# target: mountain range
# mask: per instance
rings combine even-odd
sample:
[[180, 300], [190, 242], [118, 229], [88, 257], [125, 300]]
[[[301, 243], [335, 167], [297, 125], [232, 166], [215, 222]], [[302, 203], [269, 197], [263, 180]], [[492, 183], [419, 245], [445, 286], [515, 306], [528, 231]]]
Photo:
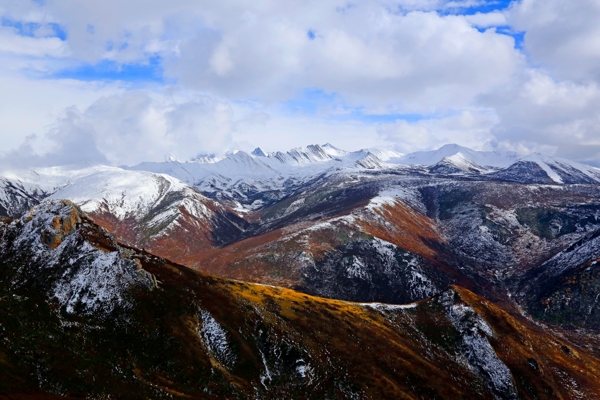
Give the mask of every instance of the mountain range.
[[[474, 151], [454, 144], [432, 151], [403, 154], [384, 148], [348, 152], [327, 144], [270, 153], [258, 148], [251, 152], [233, 151], [223, 155], [200, 155], [188, 161], [147, 162], [134, 166], [74, 165], [6, 172], [0, 175], [1, 328], [7, 338], [0, 346], [0, 395], [119, 397], [134, 390], [144, 397], [251, 398], [600, 398], [596, 378], [600, 361], [600, 310], [596, 307], [600, 292], [600, 169], [546, 155]], [[56, 342], [54, 336], [64, 343], [87, 343], [81, 351]], [[111, 347], [115, 354], [101, 356]]]

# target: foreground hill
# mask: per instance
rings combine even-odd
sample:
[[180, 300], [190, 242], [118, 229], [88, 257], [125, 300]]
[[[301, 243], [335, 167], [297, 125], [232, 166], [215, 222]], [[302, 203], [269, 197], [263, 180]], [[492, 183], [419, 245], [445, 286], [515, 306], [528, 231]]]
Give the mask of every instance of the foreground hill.
[[43, 398], [47, 395], [132, 398], [407, 398], [539, 398], [598, 399], [600, 363], [589, 351], [521, 318], [512, 317], [490, 302], [456, 285], [429, 299], [406, 305], [365, 304], [325, 299], [285, 289], [207, 276], [134, 248], [121, 245], [70, 202], [53, 200], [39, 205], [19, 220], [6, 220], [0, 224], [0, 328], [4, 334], [0, 346], [0, 393], [14, 399], [26, 394]]

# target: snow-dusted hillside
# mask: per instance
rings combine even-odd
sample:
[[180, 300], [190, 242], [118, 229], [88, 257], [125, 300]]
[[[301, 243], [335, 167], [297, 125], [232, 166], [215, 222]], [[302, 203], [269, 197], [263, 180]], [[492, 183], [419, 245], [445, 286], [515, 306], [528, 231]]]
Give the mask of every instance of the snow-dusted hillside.
[[[115, 167], [97, 165], [80, 168], [73, 166], [46, 168], [10, 174], [12, 179], [0, 194], [9, 200], [6, 215], [16, 217], [43, 199], [69, 199], [79, 206], [96, 221], [120, 237], [124, 242], [151, 247], [159, 238], [167, 238], [175, 242], [186, 238], [197, 248], [208, 249], [220, 242], [234, 240], [243, 231], [245, 222], [236, 212], [206, 197], [194, 189], [172, 176], [144, 171], [133, 171]], [[176, 243], [167, 243], [161, 239], [161, 245], [177, 248]], [[181, 249], [180, 254], [186, 254], [185, 249]]]
[[[85, 222], [99, 225], [115, 237], [97, 243], [94, 249], [82, 243], [81, 256], [100, 260], [83, 266], [51, 288], [53, 297], [67, 313], [89, 310], [107, 298], [118, 306], [125, 303], [110, 293], [114, 286], [119, 294], [152, 286], [154, 279], [138, 282], [137, 264], [121, 262], [120, 254], [105, 255], [106, 247], [135, 248], [157, 262], [152, 274], [172, 274], [155, 256], [220, 277], [234, 279], [238, 291], [242, 281], [298, 289], [308, 294], [360, 302], [417, 303], [397, 310], [424, 310], [420, 304], [438, 304], [429, 311], [446, 315], [446, 325], [460, 332], [458, 343], [464, 361], [493, 391], [514, 393], [509, 371], [493, 358], [495, 333], [468, 316], [474, 314], [456, 302], [451, 284], [465, 287], [512, 311], [522, 308], [540, 319], [600, 330], [600, 312], [595, 311], [600, 294], [599, 242], [600, 222], [600, 174], [597, 168], [536, 154], [522, 157], [477, 152], [451, 145], [432, 153], [410, 157], [382, 148], [347, 152], [329, 144], [270, 154], [258, 148], [250, 154], [239, 151], [224, 155], [200, 156], [185, 163], [174, 159], [161, 163], [146, 163], [130, 169], [98, 165], [45, 168], [5, 174], [0, 183], [0, 212], [21, 217], [20, 221], [1, 219], [7, 237], [42, 222], [61, 229], [36, 230], [34, 247], [6, 247], [13, 255], [27, 257], [32, 248], [41, 249], [36, 262], [75, 242], [72, 227]], [[206, 303], [195, 318], [202, 327], [193, 333], [200, 336], [213, 360], [225, 368], [235, 365], [232, 352], [219, 350], [217, 343], [232, 338], [213, 326], [219, 318], [206, 314]], [[72, 200], [86, 211], [70, 221], [60, 205], [63, 197]], [[111, 273], [106, 264], [122, 265], [126, 273], [114, 282], [104, 276]], [[276, 364], [260, 375], [260, 384], [267, 388]], [[517, 354], [514, 362], [530, 370], [539, 360], [526, 362]], [[19, 211], [48, 197], [31, 215]], [[376, 313], [388, 313], [394, 307], [366, 307]], [[287, 319], [295, 306], [285, 306], [282, 310]], [[89, 279], [106, 282], [92, 288]], [[185, 282], [178, 272], [175, 287]], [[249, 312], [262, 312], [263, 308], [244, 308]], [[63, 257], [62, 262], [67, 268], [72, 259]], [[411, 164], [422, 159], [433, 164]], [[496, 382], [494, 373], [501, 372], [501, 379]], [[256, 354], [259, 362], [269, 356]], [[264, 344], [260, 331], [255, 338]], [[473, 323], [483, 328], [474, 332]]]
[[[130, 398], [170, 399], [174, 397], [198, 398], [332, 398], [357, 399], [436, 398], [492, 399], [541, 398], [594, 398], [600, 387], [595, 374], [600, 365], [595, 352], [538, 325], [533, 330], [524, 319], [515, 319], [489, 301], [461, 287], [453, 286], [434, 297], [410, 304], [355, 303], [316, 297], [290, 290], [202, 275], [139, 249], [123, 246], [68, 201], [48, 200], [38, 205], [21, 220], [0, 221], [0, 329], [2, 333], [2, 361], [0, 365], [0, 391], [8, 398]], [[379, 254], [395, 263], [392, 246], [378, 241]], [[364, 261], [357, 258], [347, 266], [349, 275], [363, 274], [357, 266]]]
[[82, 208], [85, 212], [108, 211], [119, 219], [143, 217], [164, 201], [177, 195], [182, 201], [182, 205], [188, 206], [193, 202], [197, 203], [195, 207], [187, 207], [188, 212], [198, 216], [210, 217], [210, 212], [200, 204], [211, 201], [195, 190], [172, 176], [144, 171], [132, 171], [110, 166], [96, 165], [81, 168], [77, 166], [68, 166], [34, 169], [27, 171], [10, 173], [9, 178], [0, 182], [0, 195], [3, 200], [8, 197], [8, 189], [18, 192], [22, 197], [30, 196], [36, 198], [69, 199]]
[[47, 196], [49, 195], [36, 186], [27, 185], [18, 179], [0, 178], [0, 216], [14, 217], [18, 216]]
[[97, 167], [85, 174], [78, 176], [53, 193], [49, 198], [60, 199], [69, 199], [81, 207], [83, 211], [90, 213], [102, 210], [107, 211], [119, 219], [132, 218], [138, 219], [149, 214], [152, 210], [170, 198], [177, 197], [181, 200], [180, 204], [185, 207], [187, 211], [198, 217], [211, 218], [211, 212], [203, 203], [209, 200], [187, 185], [177, 179], [165, 174], [157, 174], [141, 171], [131, 171], [110, 167]]

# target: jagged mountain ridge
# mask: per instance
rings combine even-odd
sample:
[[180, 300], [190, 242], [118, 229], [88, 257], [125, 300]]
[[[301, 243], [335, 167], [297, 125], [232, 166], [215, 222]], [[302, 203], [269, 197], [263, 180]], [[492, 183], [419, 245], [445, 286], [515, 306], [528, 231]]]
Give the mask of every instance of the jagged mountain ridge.
[[268, 153], [259, 148], [250, 154], [242, 151], [235, 151], [219, 157], [213, 156], [207, 161], [206, 156], [186, 162], [143, 163], [130, 168], [168, 174], [178, 178], [205, 193], [223, 200], [235, 200], [247, 206], [253, 204], [258, 193], [270, 192], [273, 198], [280, 199], [320, 175], [346, 174], [362, 170], [385, 171], [396, 171], [400, 173], [421, 173], [435, 176], [448, 175], [471, 177], [475, 175], [484, 175], [488, 180], [512, 181], [524, 183], [572, 184], [577, 183], [600, 183], [600, 169], [562, 159], [536, 154], [522, 156], [509, 152], [488, 152], [476, 151], [457, 145], [446, 145], [435, 151], [419, 152], [404, 155], [389, 149], [366, 149], [353, 152], [347, 152], [327, 144], [293, 149], [285, 153], [281, 152]]
[[[122, 167], [127, 169], [165, 174], [176, 178], [209, 196], [251, 210], [284, 198], [300, 188], [319, 179], [365, 171], [384, 171], [409, 175], [450, 176], [524, 183], [563, 184], [594, 184], [600, 182], [600, 169], [564, 160], [536, 154], [520, 157], [513, 153], [487, 152], [474, 151], [457, 145], [446, 145], [435, 151], [420, 152], [403, 155], [392, 150], [375, 148], [349, 152], [337, 148], [329, 144], [293, 149], [285, 153], [281, 152], [267, 153], [259, 148], [251, 154], [241, 151], [234, 151], [221, 156], [199, 156], [185, 163], [172, 159], [161, 163], [143, 163], [133, 167]], [[29, 206], [77, 180], [103, 170], [117, 168], [98, 166], [92, 167], [70, 166], [64, 167], [33, 169], [23, 172], [13, 172], [3, 177], [0, 189], [0, 215], [17, 215]]]
[[0, 347], [0, 392], [12, 398], [26, 397], [49, 398], [53, 395], [69, 398], [87, 397], [150, 398], [190, 397], [195, 398], [357, 398], [373, 399], [411, 397], [483, 399], [542, 398], [600, 398], [597, 377], [600, 363], [587, 349], [529, 323], [526, 319], [512, 317], [486, 300], [457, 285], [428, 300], [406, 305], [365, 304], [323, 299], [284, 289], [210, 277], [120, 243], [69, 202], [52, 200], [40, 204], [20, 220], [0, 223], [0, 328], [5, 336]]
[[[285, 156], [302, 158], [307, 164], [269, 169], [278, 174], [280, 189], [272, 190], [270, 177], [259, 182], [267, 188], [254, 188], [253, 202], [244, 206], [233, 200], [211, 199], [177, 179], [165, 174], [102, 166], [52, 168], [30, 172], [21, 181], [24, 185], [56, 198], [69, 197], [83, 207], [92, 219], [117, 235], [122, 242], [139, 247], [199, 270], [232, 278], [292, 287], [317, 295], [349, 300], [399, 302], [414, 301], [440, 293], [451, 283], [458, 283], [498, 301], [510, 304], [510, 295], [518, 289], [511, 283], [599, 227], [598, 185], [592, 179], [596, 169], [545, 157], [531, 156], [503, 170], [490, 170], [475, 164], [463, 155], [474, 153], [455, 146], [444, 146], [432, 160], [442, 157], [433, 167], [388, 165], [384, 168], [369, 168], [356, 164], [372, 157], [396, 161], [397, 155], [373, 150], [349, 153], [328, 145], [310, 147], [313, 157], [298, 156], [300, 149]], [[239, 152], [211, 164], [211, 168], [243, 162], [250, 175], [253, 167], [262, 172], [260, 159], [267, 158], [275, 165], [284, 163], [263, 152], [259, 157]], [[544, 181], [530, 184], [526, 174], [514, 173], [526, 182], [496, 176], [516, 165]], [[344, 157], [348, 166], [323, 170], [336, 158]], [[282, 176], [286, 167], [305, 178], [294, 181]], [[442, 162], [445, 167], [458, 166], [460, 171], [432, 169]], [[574, 168], [572, 181], [564, 177], [568, 168]], [[556, 168], [546, 172], [553, 165], [562, 167], [562, 176]], [[182, 167], [203, 163], [176, 163]]]

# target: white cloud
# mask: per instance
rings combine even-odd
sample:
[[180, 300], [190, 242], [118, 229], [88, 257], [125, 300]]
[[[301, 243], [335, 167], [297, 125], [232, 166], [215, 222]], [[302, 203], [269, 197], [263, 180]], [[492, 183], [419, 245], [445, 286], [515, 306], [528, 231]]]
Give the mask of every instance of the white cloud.
[[335, 121], [325, 118], [306, 119], [301, 115], [289, 115], [277, 107], [267, 108], [250, 103], [232, 103], [179, 88], [171, 88], [165, 91], [155, 92], [146, 90], [126, 91], [101, 97], [83, 109], [69, 107], [56, 118], [55, 122], [44, 129], [45, 134], [27, 137], [18, 148], [5, 152], [0, 166], [28, 166], [76, 163], [84, 161], [109, 163], [114, 165], [135, 164], [145, 161], [162, 161], [166, 155], [173, 154], [181, 159], [188, 159], [200, 153], [221, 153], [236, 147], [249, 151], [258, 145], [269, 151], [304, 146], [309, 143], [343, 142], [345, 147], [355, 149], [387, 144], [378, 135], [374, 126], [356, 121]]
[[563, 157], [584, 161], [600, 159], [600, 117], [597, 112], [600, 107], [600, 87], [595, 82], [582, 84], [571, 82], [558, 82], [542, 71], [530, 70], [503, 91], [491, 96], [486, 100], [498, 113], [500, 123], [491, 131], [500, 144], [505, 148], [512, 147], [526, 148], [532, 151], [550, 152]]
[[[29, 134], [37, 134], [39, 138], [57, 121], [67, 108], [75, 106], [81, 109], [86, 108], [99, 97], [120, 92], [125, 89], [115, 84], [101, 84], [93, 82], [89, 83], [70, 80], [38, 80], [19, 75], [10, 70], [0, 68], [0, 97], [0, 139], [3, 151], [18, 147]], [[8, 60], [4, 57], [0, 57], [0, 66], [11, 66], [12, 60]], [[24, 66], [28, 67], [32, 64], [28, 62]]]
[[486, 28], [507, 25], [507, 20], [505, 14], [502, 12], [495, 11], [497, 12], [483, 13], [477, 13], [470, 15], [466, 15], [465, 18], [468, 22], [477, 27], [482, 28]]
[[[496, 85], [504, 84], [521, 62], [511, 38], [494, 32], [478, 32], [465, 17], [439, 14], [433, 10], [471, 5], [479, 2], [418, 1], [366, 1], [350, 5], [344, 1], [309, 1], [298, 3], [247, 2], [239, 0], [225, 2], [146, 0], [87, 2], [65, 0], [46, 2], [45, 7], [28, 3], [38, 19], [58, 21], [68, 32], [67, 47], [75, 59], [93, 63], [105, 58], [124, 63], [142, 62], [155, 53], [164, 57], [169, 75], [186, 85], [236, 99], [257, 98], [268, 101], [290, 98], [306, 87], [316, 87], [341, 94], [356, 104], [371, 106], [393, 106], [420, 111], [468, 104], [474, 96]], [[315, 33], [314, 41], [307, 36], [309, 29]]]
[[[0, 15], [14, 21], [37, 22], [33, 36], [22, 36], [15, 27], [0, 27], [0, 90], [8, 95], [0, 97], [0, 138], [6, 152], [21, 146], [19, 152], [28, 156], [45, 154], [43, 161], [70, 160], [70, 142], [90, 145], [88, 157], [120, 164], [160, 158], [171, 151], [182, 158], [231, 147], [259, 145], [271, 150], [327, 141], [352, 149], [391, 142], [404, 152], [455, 142], [480, 149], [491, 145], [518, 150], [541, 150], [581, 160], [600, 159], [597, 109], [600, 105], [600, 5], [597, 0], [521, 0], [506, 10], [470, 15], [446, 15], [484, 2], [477, 0], [368, 0], [352, 3], [342, 0], [291, 2], [265, 2], [189, 0], [107, 0], [100, 2], [72, 0], [0, 1]], [[112, 60], [120, 64], [141, 63], [158, 54], [171, 87], [117, 83], [94, 83], [38, 78], [77, 64]], [[356, 115], [365, 114], [437, 116], [414, 122], [379, 123]], [[514, 39], [493, 28], [508, 25], [513, 32], [524, 31], [524, 51], [514, 49]], [[51, 36], [54, 22], [67, 32], [67, 41]], [[293, 109], [293, 104], [308, 103], [303, 112]], [[323, 99], [312, 99], [310, 93], [322, 93]]]
[[8, 28], [0, 27], [0, 53], [9, 53], [14, 55], [42, 57], [64, 57], [68, 55], [68, 49], [61, 40], [55, 37], [29, 37], [17, 35], [14, 29]]
[[465, 110], [458, 114], [444, 117], [426, 119], [410, 123], [403, 120], [379, 126], [378, 133], [381, 138], [395, 144], [396, 149], [406, 153], [421, 150], [425, 148], [436, 148], [448, 143], [454, 143], [479, 150], [487, 150], [493, 140], [491, 129], [498, 122], [494, 111], [481, 109], [482, 110]]
[[144, 161], [162, 161], [165, 155], [173, 153], [182, 158], [189, 158], [200, 152], [217, 152], [226, 150], [232, 146], [231, 133], [233, 122], [233, 115], [229, 106], [208, 96], [197, 96], [191, 100], [144, 91], [131, 91], [100, 98], [83, 111], [70, 110], [50, 132], [49, 140], [56, 142], [68, 134], [89, 136], [92, 146], [112, 164], [135, 164]]
[[[225, 26], [201, 32], [179, 44], [180, 57], [169, 64], [168, 73], [173, 77], [179, 78], [183, 84], [234, 98], [258, 97], [264, 100], [280, 100], [293, 96], [305, 87], [316, 87], [339, 94], [353, 104], [371, 107], [391, 107], [410, 112], [420, 112], [468, 105], [478, 94], [507, 82], [522, 62], [512, 38], [491, 31], [479, 32], [462, 16], [441, 16], [434, 12], [411, 12], [407, 14], [393, 14], [370, 3], [362, 3], [342, 14], [326, 2], [315, 10], [307, 8], [299, 10], [292, 21], [286, 14], [254, 13], [252, 18], [242, 18], [231, 30]], [[315, 37], [311, 40], [307, 33], [310, 28]]]
[[596, 0], [579, 0], [575, 2], [567, 0], [523, 0], [519, 3], [515, 3], [509, 15], [509, 22], [518, 30], [525, 31], [524, 45], [534, 64], [539, 65], [551, 72], [555, 78], [586, 82], [594, 81], [600, 84], [600, 22], [600, 3]]

